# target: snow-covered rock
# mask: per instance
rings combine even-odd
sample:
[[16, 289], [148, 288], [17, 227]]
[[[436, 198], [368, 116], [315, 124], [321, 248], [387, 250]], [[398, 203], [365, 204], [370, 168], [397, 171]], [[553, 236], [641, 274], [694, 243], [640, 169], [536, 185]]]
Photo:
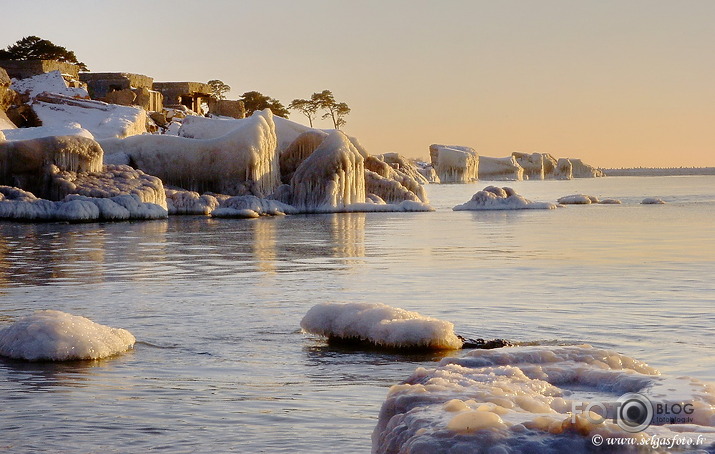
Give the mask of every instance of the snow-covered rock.
[[377, 156], [369, 156], [365, 161], [365, 167], [366, 193], [375, 195], [379, 197], [387, 203], [399, 203], [406, 200], [428, 203], [428, 201], [424, 187], [421, 183], [414, 179], [411, 172], [406, 172], [399, 168], [396, 168], [383, 161], [383, 155]]
[[419, 171], [414, 161], [410, 160], [395, 152], [385, 153], [377, 156], [377, 158], [388, 164], [391, 167], [402, 174], [408, 176], [418, 183], [422, 185], [429, 183], [428, 179]]
[[490, 210], [506, 210], [529, 209], [554, 209], [558, 206], [549, 202], [533, 202], [516, 193], [512, 188], [507, 187], [501, 188], [493, 186], [488, 186], [485, 189], [474, 194], [470, 201], [454, 207], [453, 211]]
[[148, 135], [129, 137], [122, 140], [105, 140], [100, 142], [108, 156], [118, 153], [128, 156], [132, 165], [149, 174], [157, 176], [166, 184], [202, 193], [207, 191], [233, 195], [253, 194], [259, 196], [269, 195], [278, 187], [280, 181], [275, 129], [271, 112], [267, 109], [255, 113], [249, 118], [235, 121], [241, 123], [225, 135], [211, 139], [191, 139], [183, 137], [160, 135]]
[[32, 104], [32, 108], [42, 122], [42, 127], [63, 128], [76, 124], [89, 131], [95, 139], [121, 138], [146, 133], [147, 112], [137, 107], [124, 106], [109, 104], [99, 101], [80, 99], [53, 93], [44, 93], [37, 96]]
[[87, 130], [81, 127], [80, 123], [67, 123], [57, 126], [45, 126], [22, 128], [18, 128], [2, 131], [0, 133], [4, 133], [5, 139], [9, 141], [20, 141], [55, 136], [78, 136], [93, 139], [93, 135]]
[[96, 323], [84, 317], [53, 310], [42, 310], [18, 320], [9, 326], [0, 329], [0, 356], [31, 361], [47, 360], [52, 361], [81, 360], [99, 359], [119, 354], [132, 348], [136, 338], [127, 330], [110, 327]]
[[281, 179], [284, 184], [289, 184], [292, 177], [296, 170], [320, 145], [324, 141], [328, 134], [322, 131], [316, 130], [311, 130], [303, 133], [296, 138], [286, 149], [282, 151], [279, 158], [280, 166]]
[[229, 198], [231, 196], [212, 194], [200, 194], [194, 191], [188, 191], [180, 189], [167, 188], [165, 189], [167, 204], [167, 208], [170, 215], [210, 215], [219, 205], [221, 200]]
[[11, 89], [22, 95], [28, 96], [31, 100], [43, 93], [52, 93], [70, 97], [88, 99], [90, 94], [83, 88], [69, 87], [59, 70], [47, 72], [23, 79], [12, 79]]
[[328, 212], [341, 211], [347, 206], [354, 203], [364, 203], [366, 199], [364, 158], [346, 135], [338, 130], [334, 130], [320, 145], [296, 170], [290, 182], [291, 196], [291, 205], [297, 208], [299, 212]]
[[570, 180], [573, 178], [572, 169], [572, 164], [570, 160], [566, 158], [559, 158], [553, 173], [553, 178], [560, 180]]
[[664, 204], [666, 203], [663, 199], [656, 197], [647, 197], [641, 201], [641, 204]]
[[481, 156], [479, 162], [479, 180], [495, 180], [499, 181], [504, 180], [515, 181], [522, 180], [523, 178], [524, 169], [519, 165], [514, 156], [511, 156], [503, 158], [494, 158]]
[[452, 323], [425, 316], [418, 313], [378, 303], [351, 303], [345, 304], [323, 303], [311, 308], [301, 321], [301, 326], [306, 332], [327, 337], [332, 340], [355, 341], [388, 348], [408, 348], [440, 350], [461, 348], [462, 342], [454, 333]]
[[452, 146], [433, 144], [430, 147], [430, 155], [432, 166], [437, 174], [441, 183], [467, 183], [479, 180], [480, 158], [473, 148], [462, 146]]
[[[434, 368], [418, 367], [409, 378], [389, 390], [372, 437], [374, 454], [430, 453], [593, 452], [595, 441], [611, 438], [632, 439], [634, 444], [646, 444], [655, 436], [665, 439], [709, 437], [715, 430], [715, 387], [688, 377], [666, 378], [644, 363], [616, 352], [583, 345], [555, 347], [539, 346], [471, 351], [461, 358], [445, 358]], [[691, 424], [652, 424], [641, 432], [627, 431], [612, 418], [626, 393], [639, 393], [655, 404], [654, 415], [670, 421], [663, 409], [673, 404], [692, 404]], [[603, 406], [608, 414], [604, 422], [596, 412], [588, 419], [584, 411], [591, 403]]]

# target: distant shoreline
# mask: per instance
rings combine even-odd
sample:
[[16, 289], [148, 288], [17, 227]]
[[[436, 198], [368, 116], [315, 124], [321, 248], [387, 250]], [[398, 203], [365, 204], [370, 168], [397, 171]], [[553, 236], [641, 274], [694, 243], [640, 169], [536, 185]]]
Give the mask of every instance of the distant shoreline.
[[689, 167], [667, 168], [650, 168], [641, 167], [637, 168], [600, 169], [607, 176], [676, 176], [699, 175], [715, 175], [715, 167]]

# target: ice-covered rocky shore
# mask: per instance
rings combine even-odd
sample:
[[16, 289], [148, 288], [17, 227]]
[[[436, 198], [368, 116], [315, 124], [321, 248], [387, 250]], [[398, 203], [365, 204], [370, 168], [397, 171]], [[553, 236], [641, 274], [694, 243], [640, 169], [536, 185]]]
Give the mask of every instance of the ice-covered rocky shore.
[[31, 99], [31, 105], [42, 122], [41, 127], [4, 129], [0, 134], [0, 219], [81, 221], [159, 218], [177, 214], [214, 215], [220, 217], [251, 217], [281, 214], [366, 211], [432, 211], [422, 185], [427, 182], [412, 163], [396, 154], [370, 155], [358, 141], [338, 130], [324, 131], [307, 127], [273, 115], [269, 110], [255, 112], [250, 118], [230, 120], [188, 116], [175, 134], [146, 134], [146, 112], [139, 108], [114, 105], [88, 99], [85, 91], [68, 87], [61, 75], [52, 73], [17, 81], [14, 87]]

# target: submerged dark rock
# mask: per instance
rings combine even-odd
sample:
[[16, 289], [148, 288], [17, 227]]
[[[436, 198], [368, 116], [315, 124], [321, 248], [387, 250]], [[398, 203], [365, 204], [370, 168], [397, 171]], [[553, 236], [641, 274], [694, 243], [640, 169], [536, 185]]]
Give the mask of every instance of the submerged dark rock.
[[468, 339], [458, 335], [458, 338], [463, 341], [462, 349], [492, 349], [513, 346], [513, 343], [508, 340], [504, 339], [496, 339], [486, 340], [482, 338], [472, 339], [470, 338]]

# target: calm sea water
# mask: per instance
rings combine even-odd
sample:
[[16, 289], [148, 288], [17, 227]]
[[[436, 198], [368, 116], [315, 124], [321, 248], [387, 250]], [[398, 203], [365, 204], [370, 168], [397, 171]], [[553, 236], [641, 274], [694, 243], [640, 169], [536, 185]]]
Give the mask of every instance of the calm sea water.
[[[431, 366], [438, 355], [401, 355], [331, 348], [320, 339], [300, 333], [299, 321], [308, 309], [318, 302], [382, 302], [455, 322], [457, 332], [473, 337], [502, 337], [522, 342], [586, 343], [609, 348], [645, 361], [667, 374], [693, 376], [715, 383], [712, 329], [715, 323], [715, 176], [695, 177], [618, 177], [585, 180], [516, 182], [508, 184], [529, 199], [550, 201], [575, 192], [622, 199], [623, 205], [572, 206], [551, 211], [485, 212], [451, 212], [487, 184], [429, 186], [428, 192], [437, 212], [314, 215], [248, 220], [214, 220], [201, 217], [175, 217], [165, 221], [82, 225], [0, 223], [0, 326], [37, 309], [57, 309], [131, 331], [139, 341], [131, 353], [102, 361], [58, 364], [0, 361], [0, 452], [188, 452], [370, 452], [370, 436], [389, 386], [403, 380], [418, 366]], [[646, 206], [638, 203], [650, 195], [664, 198], [668, 205]]]

